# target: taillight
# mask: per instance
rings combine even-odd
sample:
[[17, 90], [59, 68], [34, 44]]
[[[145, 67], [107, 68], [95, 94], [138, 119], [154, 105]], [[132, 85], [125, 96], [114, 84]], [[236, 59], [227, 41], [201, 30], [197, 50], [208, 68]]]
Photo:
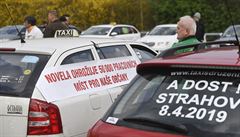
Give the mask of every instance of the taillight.
[[57, 134], [62, 133], [62, 125], [60, 113], [58, 108], [56, 105], [39, 100], [35, 99], [31, 99], [29, 108], [28, 123], [28, 135], [38, 135]]

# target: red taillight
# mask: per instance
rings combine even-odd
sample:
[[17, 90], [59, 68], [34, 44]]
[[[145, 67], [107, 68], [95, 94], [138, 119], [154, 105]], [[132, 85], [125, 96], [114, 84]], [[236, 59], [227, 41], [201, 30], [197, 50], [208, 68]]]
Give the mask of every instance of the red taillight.
[[38, 135], [57, 134], [62, 133], [62, 124], [59, 110], [57, 106], [53, 104], [49, 103], [39, 100], [35, 99], [31, 99], [29, 108], [28, 123], [28, 135]]

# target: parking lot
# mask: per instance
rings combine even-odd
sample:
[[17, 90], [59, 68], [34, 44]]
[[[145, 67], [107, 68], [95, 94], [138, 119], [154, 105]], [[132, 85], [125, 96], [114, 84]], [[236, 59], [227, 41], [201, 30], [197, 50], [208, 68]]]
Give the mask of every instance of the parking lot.
[[239, 60], [240, 54], [240, 29], [238, 13], [239, 0], [218, 1], [192, 0], [178, 1], [164, 0], [138, 0], [134, 1], [124, 0], [78, 0], [60, 1], [54, 0], [44, 1], [15, 0], [11, 1], [0, 1], [1, 11], [0, 16], [0, 137], [151, 137], [240, 137], [239, 126], [240, 100], [238, 96], [240, 92], [240, 64]]

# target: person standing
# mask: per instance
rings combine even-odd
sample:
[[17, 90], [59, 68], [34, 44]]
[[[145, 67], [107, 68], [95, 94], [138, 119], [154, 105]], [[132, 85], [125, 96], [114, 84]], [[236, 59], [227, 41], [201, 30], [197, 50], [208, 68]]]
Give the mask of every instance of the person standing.
[[81, 34], [81, 30], [77, 27], [70, 24], [70, 15], [69, 14], [65, 14], [63, 15], [59, 18], [60, 21], [65, 24], [68, 28], [68, 29], [72, 29], [76, 30], [76, 36], [79, 36]]
[[64, 30], [69, 28], [65, 25], [65, 24], [60, 21], [59, 21], [57, 12], [56, 10], [52, 10], [48, 12], [48, 24], [45, 29], [44, 34], [44, 38], [53, 37], [54, 37], [56, 31], [59, 30]]
[[[172, 46], [173, 48], [176, 47], [183, 46], [187, 45], [200, 43], [200, 42], [196, 37], [195, 35], [196, 31], [196, 24], [192, 17], [188, 16], [184, 16], [180, 18], [177, 24], [177, 39], [179, 40], [178, 42], [173, 44]], [[192, 48], [188, 48], [186, 49], [178, 50], [177, 53], [181, 53], [185, 52], [192, 51]]]
[[59, 19], [60, 21], [64, 23], [68, 26], [70, 25], [70, 20], [69, 22], [70, 18], [70, 15], [66, 14], [62, 15]]
[[36, 26], [36, 21], [35, 17], [31, 16], [26, 16], [28, 17], [25, 17], [24, 21], [24, 25], [26, 29], [25, 35], [25, 39], [32, 39], [39, 38], [43, 38], [43, 34], [40, 29]]
[[197, 12], [193, 15], [193, 19], [195, 20], [197, 26], [196, 33], [196, 37], [199, 41], [203, 41], [204, 39], [205, 30], [203, 29], [205, 29], [204, 26], [203, 22], [201, 20], [201, 14], [198, 12]]

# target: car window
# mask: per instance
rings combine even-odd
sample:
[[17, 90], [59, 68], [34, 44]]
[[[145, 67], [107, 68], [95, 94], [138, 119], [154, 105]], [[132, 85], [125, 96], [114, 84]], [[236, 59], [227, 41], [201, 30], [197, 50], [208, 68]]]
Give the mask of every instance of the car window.
[[[233, 27], [232, 26], [230, 27], [223, 33], [223, 37], [234, 37], [235, 35], [235, 33]], [[240, 33], [240, 26], [236, 26], [238, 27], [235, 27], [236, 32], [239, 37]]]
[[123, 34], [122, 29], [122, 27], [116, 27], [112, 30], [111, 34], [113, 32], [115, 32], [119, 35]]
[[90, 27], [90, 28], [83, 32], [81, 35], [107, 35], [109, 32], [111, 28], [112, 27]]
[[131, 46], [137, 55], [138, 57], [141, 61], [141, 62], [151, 59], [155, 58], [156, 54], [157, 53], [155, 53], [149, 49], [145, 47], [144, 46], [131, 44], [130, 46]]
[[148, 35], [175, 35], [176, 33], [176, 27], [155, 27], [153, 30], [152, 29]]
[[132, 33], [129, 27], [122, 27], [122, 33], [124, 34], [128, 34]]
[[12, 28], [8, 30], [7, 33], [10, 34], [17, 34], [17, 30], [14, 28]]
[[25, 29], [25, 27], [17, 25], [15, 26], [8, 26], [0, 28], [0, 34], [2, 35], [6, 34], [13, 35], [17, 35], [18, 33], [16, 29], [17, 26], [18, 30], [22, 30], [24, 27]]
[[129, 27], [129, 28], [132, 34], [133, 33], [138, 33], [138, 32], [135, 28], [131, 27]]
[[127, 45], [115, 45], [111, 46], [102, 47], [99, 49], [97, 49], [98, 54], [101, 60], [102, 59], [113, 58], [122, 57], [131, 56], [131, 54], [126, 46]]
[[222, 133], [222, 136], [226, 136], [230, 134], [240, 135], [239, 129], [240, 125], [239, 115], [240, 113], [239, 84], [240, 86], [239, 74], [235, 71], [231, 71], [207, 69], [189, 69], [159, 68], [159, 70], [149, 69], [147, 74], [145, 71], [142, 76], [137, 79], [133, 83], [124, 93], [114, 107], [110, 116], [117, 118], [119, 122], [117, 123], [127, 125], [132, 124], [123, 120], [127, 118], [148, 119], [152, 121], [156, 121], [170, 124], [171, 125], [183, 125], [187, 128], [191, 127], [191, 133], [196, 135], [200, 131], [204, 131], [204, 136], [208, 136], [209, 133]]
[[76, 63], [89, 61], [94, 60], [93, 54], [92, 53], [90, 49], [88, 50], [86, 50], [71, 54], [65, 58], [61, 64], [62, 65]]
[[32, 95], [33, 89], [36, 82], [49, 57], [50, 56], [40, 55], [20, 54], [6, 54], [0, 53], [0, 95], [5, 96], [29, 97]]

